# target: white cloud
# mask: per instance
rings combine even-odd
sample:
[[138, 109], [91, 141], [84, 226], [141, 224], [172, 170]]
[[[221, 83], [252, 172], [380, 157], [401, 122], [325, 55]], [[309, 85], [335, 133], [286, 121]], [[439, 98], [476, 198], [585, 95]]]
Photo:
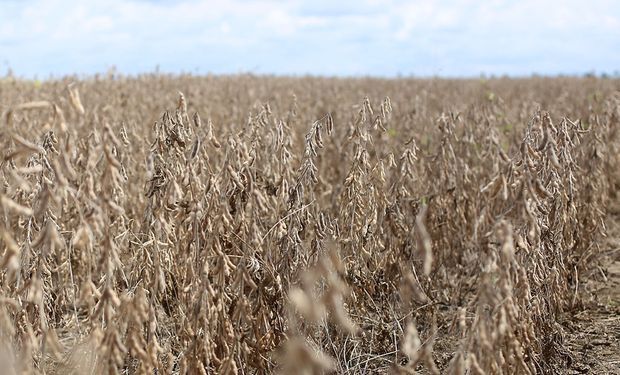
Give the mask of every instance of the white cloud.
[[480, 72], [526, 74], [535, 71], [546, 73], [577, 73], [591, 70], [608, 71], [620, 68], [620, 52], [617, 46], [620, 33], [620, 4], [612, 0], [568, 1], [534, 0], [508, 1], [437, 0], [289, 1], [264, 0], [200, 1], [93, 0], [89, 1], [47, 0], [3, 1], [0, 7], [0, 62], [7, 61], [17, 74], [29, 75], [65, 74], [75, 72], [93, 73], [115, 64], [122, 72], [135, 73], [152, 69], [159, 64], [167, 71], [187, 71], [199, 67], [201, 71], [228, 72], [247, 70], [269, 73], [366, 74], [394, 75], [398, 73], [468, 75]]

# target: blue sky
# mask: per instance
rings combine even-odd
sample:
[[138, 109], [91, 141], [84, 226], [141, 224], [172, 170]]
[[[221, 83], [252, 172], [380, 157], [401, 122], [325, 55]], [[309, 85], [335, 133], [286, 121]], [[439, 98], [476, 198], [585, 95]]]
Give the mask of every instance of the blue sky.
[[611, 73], [620, 70], [620, 0], [527, 0], [451, 1], [345, 0], [284, 1], [252, 0], [214, 1], [188, 0], [175, 1], [117, 0], [72, 1], [66, 0], [0, 0], [0, 75], [10, 67], [17, 76], [43, 78], [73, 73], [88, 74], [105, 71], [113, 65], [121, 73], [132, 74], [154, 71], [157, 65], [163, 72], [228, 73], [247, 72], [285, 74], [352, 75], [478, 76], [482, 73], [500, 75], [558, 74]]

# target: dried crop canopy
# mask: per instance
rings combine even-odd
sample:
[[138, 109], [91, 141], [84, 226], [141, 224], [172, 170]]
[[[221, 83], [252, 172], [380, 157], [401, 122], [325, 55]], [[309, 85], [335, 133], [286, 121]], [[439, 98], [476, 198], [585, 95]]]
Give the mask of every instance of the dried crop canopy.
[[290, 78], [158, 76], [131, 78], [111, 77], [72, 82], [65, 80], [45, 82], [36, 90], [29, 81], [3, 80], [0, 87], [0, 365], [9, 373], [221, 373], [417, 373], [545, 373], [566, 356], [558, 316], [580, 303], [579, 276], [597, 263], [608, 203], [618, 183], [619, 81], [569, 78], [477, 81]]

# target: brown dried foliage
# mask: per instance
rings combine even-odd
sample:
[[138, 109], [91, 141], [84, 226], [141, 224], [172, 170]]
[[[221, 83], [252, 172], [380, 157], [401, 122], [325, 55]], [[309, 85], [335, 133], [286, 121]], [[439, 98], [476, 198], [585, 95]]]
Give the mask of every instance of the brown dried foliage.
[[273, 373], [376, 373], [533, 374], [551, 371], [551, 363], [566, 356], [558, 314], [580, 306], [579, 276], [597, 262], [608, 200], [616, 192], [620, 97], [618, 80], [572, 78], [480, 81], [287, 78], [243, 76], [207, 77], [147, 75], [135, 78], [101, 77], [47, 81], [40, 86], [6, 77], [0, 84], [0, 362], [5, 373]]

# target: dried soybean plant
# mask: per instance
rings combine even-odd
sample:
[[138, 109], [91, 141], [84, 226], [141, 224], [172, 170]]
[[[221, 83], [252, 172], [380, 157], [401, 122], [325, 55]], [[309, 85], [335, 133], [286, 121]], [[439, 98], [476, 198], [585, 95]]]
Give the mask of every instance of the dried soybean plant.
[[620, 88], [617, 80], [567, 78], [487, 81], [345, 79], [238, 76], [220, 77], [145, 75], [131, 78], [119, 76], [49, 80], [40, 84], [11, 78], [0, 82], [0, 364], [9, 373], [329, 373], [546, 373], [566, 367], [571, 355], [563, 344], [562, 314], [579, 309], [587, 291], [579, 286], [599, 260], [610, 198], [616, 197]]

